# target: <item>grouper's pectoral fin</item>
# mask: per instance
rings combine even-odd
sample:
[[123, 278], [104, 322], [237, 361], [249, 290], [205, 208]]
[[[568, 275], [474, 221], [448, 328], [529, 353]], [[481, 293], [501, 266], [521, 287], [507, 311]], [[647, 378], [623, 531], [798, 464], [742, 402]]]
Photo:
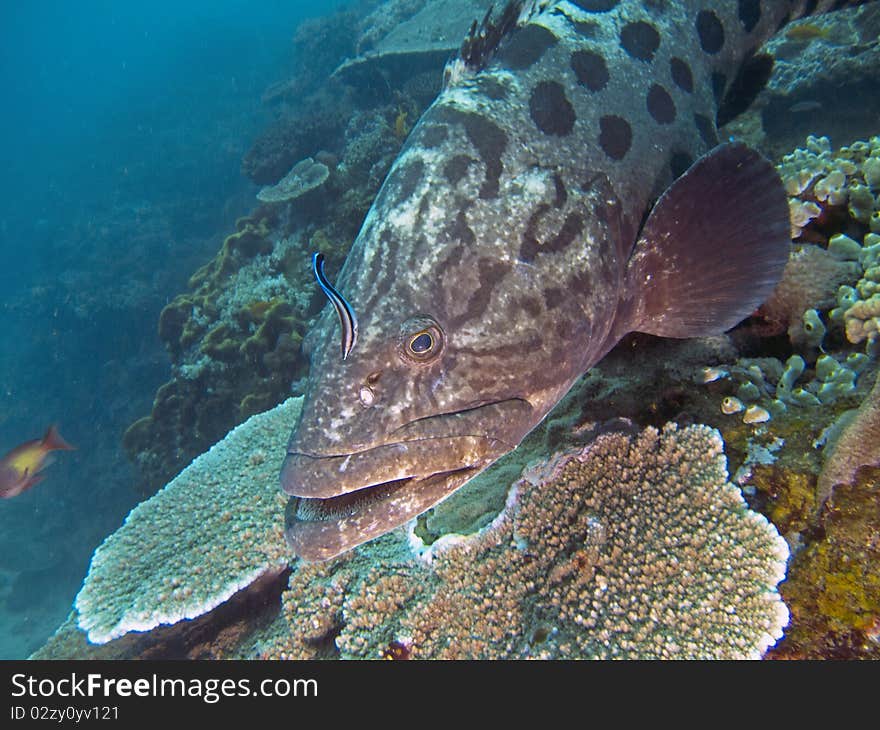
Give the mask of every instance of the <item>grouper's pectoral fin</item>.
[[788, 258], [790, 246], [789, 210], [786, 192], [772, 163], [742, 143], [722, 144], [695, 162], [659, 199], [647, 218], [627, 265], [625, 294], [621, 303], [620, 331], [637, 331], [668, 337], [691, 337], [718, 334], [730, 328], [753, 312], [770, 294], [779, 281]]

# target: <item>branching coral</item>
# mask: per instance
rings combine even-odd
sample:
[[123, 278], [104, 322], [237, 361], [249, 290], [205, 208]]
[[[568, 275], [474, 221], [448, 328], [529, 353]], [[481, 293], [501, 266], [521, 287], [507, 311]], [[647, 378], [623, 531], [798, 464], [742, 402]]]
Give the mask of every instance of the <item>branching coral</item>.
[[280, 637], [265, 656], [304, 658], [335, 655], [344, 658], [378, 658], [402, 649], [413, 658], [583, 658], [756, 657], [781, 636], [788, 614], [775, 589], [785, 572], [787, 546], [766, 520], [747, 509], [737, 488], [727, 482], [720, 436], [703, 425], [680, 430], [671, 424], [659, 432], [651, 427], [636, 437], [618, 433], [602, 435], [583, 451], [537, 468], [513, 487], [505, 511], [488, 527], [473, 537], [444, 536], [418, 559], [407, 556], [401, 533], [390, 534], [328, 564], [296, 566], [283, 602], [290, 633]]

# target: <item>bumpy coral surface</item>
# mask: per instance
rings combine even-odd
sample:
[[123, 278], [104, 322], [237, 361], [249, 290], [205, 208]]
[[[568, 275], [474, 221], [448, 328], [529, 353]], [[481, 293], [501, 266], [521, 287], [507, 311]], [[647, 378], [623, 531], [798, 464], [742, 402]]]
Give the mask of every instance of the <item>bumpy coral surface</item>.
[[615, 433], [602, 435], [584, 450], [533, 470], [512, 488], [506, 508], [490, 526], [470, 537], [447, 535], [414, 558], [398, 530], [329, 563], [297, 566], [283, 600], [289, 632], [264, 649], [264, 656], [291, 658], [587, 658], [758, 657], [780, 637], [789, 615], [775, 588], [784, 575], [788, 547], [765, 518], [747, 509], [738, 489], [727, 482], [721, 438], [712, 428], [696, 426], [681, 430], [671, 424], [659, 432], [651, 427], [637, 436]]
[[793, 558], [789, 579], [780, 588], [792, 611], [792, 624], [784, 640], [770, 653], [773, 658], [813, 658], [880, 659], [880, 575], [877, 568], [880, 558], [880, 469], [865, 467], [852, 476], [852, 483], [837, 485], [820, 518], [821, 538], [811, 543]]
[[818, 479], [818, 497], [823, 501], [831, 497], [835, 485], [852, 483], [858, 469], [864, 466], [880, 467], [880, 378], [877, 378], [873, 388], [835, 442], [829, 449], [821, 472]]
[[[145, 480], [140, 490], [148, 496], [178, 472], [193, 458], [224, 437], [230, 429], [252, 415], [275, 406], [291, 393], [291, 383], [304, 375], [308, 363], [300, 350], [308, 319], [317, 310], [310, 270], [309, 239], [303, 232], [288, 237], [271, 228], [270, 217], [240, 219], [237, 232], [229, 236], [215, 259], [198, 270], [190, 279], [191, 291], [178, 296], [162, 311], [158, 331], [173, 360], [172, 378], [157, 391], [151, 413], [133, 424], [125, 434], [123, 444]], [[336, 251], [328, 251], [328, 259], [338, 261]]]
[[261, 575], [287, 563], [288, 554], [283, 535], [284, 501], [277, 483], [288, 432], [298, 415], [302, 399], [292, 398], [271, 411], [254, 416], [197, 459], [161, 491], [132, 510], [121, 527], [96, 550], [85, 582], [75, 601], [79, 624], [93, 643], [104, 643], [131, 631], [143, 631], [204, 614], [256, 580]]

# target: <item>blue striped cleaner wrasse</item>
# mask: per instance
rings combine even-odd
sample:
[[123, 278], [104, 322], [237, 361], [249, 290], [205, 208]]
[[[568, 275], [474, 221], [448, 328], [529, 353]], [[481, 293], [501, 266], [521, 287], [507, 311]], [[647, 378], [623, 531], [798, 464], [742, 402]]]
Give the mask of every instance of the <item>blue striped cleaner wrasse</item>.
[[322, 284], [344, 326], [346, 306], [358, 318], [356, 342], [351, 323], [343, 327], [342, 357], [338, 319], [328, 307], [307, 336], [311, 373], [300, 421], [295, 424], [280, 477], [283, 490], [292, 496], [285, 534], [295, 553], [306, 560], [325, 560], [403, 524], [437, 504], [520, 443], [572, 386], [626, 334], [635, 331], [678, 339], [717, 334], [736, 325], [764, 301], [780, 279], [790, 248], [788, 199], [773, 165], [741, 142], [718, 143], [717, 126], [745, 108], [771, 67], [759, 47], [790, 20], [859, 3], [824, 0], [566, 0], [559, 2], [511, 2], [473, 27], [456, 57], [445, 66], [443, 90], [414, 126], [375, 200], [332, 288]]

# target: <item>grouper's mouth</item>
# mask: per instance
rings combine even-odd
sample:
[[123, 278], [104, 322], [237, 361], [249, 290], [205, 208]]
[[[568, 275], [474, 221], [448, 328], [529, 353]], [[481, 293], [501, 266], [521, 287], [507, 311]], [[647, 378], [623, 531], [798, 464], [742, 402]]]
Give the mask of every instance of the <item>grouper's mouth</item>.
[[532, 426], [533, 408], [526, 401], [517, 398], [483, 404], [454, 413], [436, 415], [414, 421], [394, 431], [385, 442], [350, 453], [310, 453], [307, 447], [294, 438], [281, 470], [281, 484], [284, 491], [294, 497], [287, 510], [286, 538], [296, 554], [308, 561], [327, 560], [404, 524], [443, 500], [499, 458], [513, 449]]
[[461, 437], [422, 439], [382, 446], [345, 456], [315, 457], [289, 452], [282, 470], [282, 484], [286, 492], [294, 496], [287, 511], [286, 538], [297, 556], [310, 561], [327, 560], [404, 524], [450, 495], [512, 447], [487, 437], [465, 436]]

